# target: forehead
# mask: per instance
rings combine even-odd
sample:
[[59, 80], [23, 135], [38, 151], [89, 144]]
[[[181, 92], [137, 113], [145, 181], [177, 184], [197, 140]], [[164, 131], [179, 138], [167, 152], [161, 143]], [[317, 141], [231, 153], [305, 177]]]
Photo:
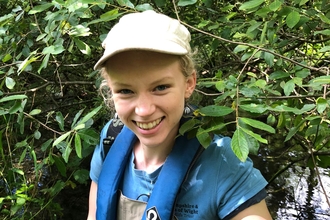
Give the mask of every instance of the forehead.
[[155, 52], [150, 51], [136, 50], [130, 50], [132, 51], [127, 51], [119, 53], [109, 58], [106, 62], [105, 67], [108, 72], [109, 73], [127, 69], [132, 68], [138, 69], [142, 68], [157, 69], [161, 69], [172, 65], [179, 62], [180, 58], [178, 55], [174, 55]]

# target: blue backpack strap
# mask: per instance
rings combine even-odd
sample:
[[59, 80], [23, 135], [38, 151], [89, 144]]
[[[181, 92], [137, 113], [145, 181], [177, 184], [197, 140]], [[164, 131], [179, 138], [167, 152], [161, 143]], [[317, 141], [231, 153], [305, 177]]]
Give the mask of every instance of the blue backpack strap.
[[197, 155], [199, 156], [202, 151], [202, 148], [197, 138], [188, 139], [184, 136], [178, 137], [172, 150], [165, 162], [160, 173], [151, 195], [147, 204], [147, 206], [142, 219], [167, 220], [172, 219], [173, 212], [176, 200], [177, 195], [182, 184], [185, 179], [187, 173], [191, 167]]
[[108, 127], [106, 136], [103, 140], [103, 144], [104, 158], [103, 158], [104, 160], [106, 156], [114, 141], [117, 136], [121, 131], [124, 125], [121, 120], [117, 117], [113, 118], [115, 119], [112, 119]]
[[103, 165], [107, 169], [102, 169], [99, 178], [98, 182], [97, 199], [97, 208], [96, 215], [97, 219], [106, 220], [113, 220], [117, 218], [117, 213], [118, 193], [119, 185], [122, 179], [126, 165], [131, 154], [133, 146], [137, 138], [134, 133], [125, 126], [124, 126], [121, 131], [115, 139], [112, 146], [109, 151], [108, 155], [105, 159]]

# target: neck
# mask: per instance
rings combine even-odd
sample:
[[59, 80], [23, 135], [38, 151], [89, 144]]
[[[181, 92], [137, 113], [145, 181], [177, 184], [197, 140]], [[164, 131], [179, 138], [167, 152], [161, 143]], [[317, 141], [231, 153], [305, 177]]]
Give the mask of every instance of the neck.
[[148, 147], [141, 144], [138, 140], [134, 147], [134, 154], [135, 158], [134, 162], [135, 164], [135, 168], [139, 170], [143, 170], [147, 172], [147, 173], [151, 173], [163, 165], [167, 157], [171, 151], [173, 147], [162, 147], [164, 148], [156, 147]]

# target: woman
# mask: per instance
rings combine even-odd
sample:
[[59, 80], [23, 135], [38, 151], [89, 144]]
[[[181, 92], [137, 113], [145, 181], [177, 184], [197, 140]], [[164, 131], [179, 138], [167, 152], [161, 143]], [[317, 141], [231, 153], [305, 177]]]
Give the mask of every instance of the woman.
[[[184, 119], [185, 102], [191, 96], [196, 84], [196, 73], [191, 56], [189, 31], [176, 20], [152, 11], [145, 12], [129, 14], [122, 17], [109, 33], [103, 44], [104, 54], [93, 68], [102, 70], [102, 77], [106, 80], [111, 92], [115, 110], [125, 126], [116, 139], [105, 159], [103, 159], [104, 152], [102, 142], [95, 150], [91, 164], [91, 186], [88, 219], [146, 219], [150, 220], [165, 219], [201, 220], [224, 219], [271, 219], [265, 201], [266, 193], [264, 189], [267, 183], [258, 170], [254, 169], [250, 158], [245, 162], [240, 162], [231, 150], [229, 138], [215, 135], [211, 145], [202, 151], [197, 139], [178, 135], [178, 130]], [[105, 138], [109, 123], [101, 131], [101, 138]]]

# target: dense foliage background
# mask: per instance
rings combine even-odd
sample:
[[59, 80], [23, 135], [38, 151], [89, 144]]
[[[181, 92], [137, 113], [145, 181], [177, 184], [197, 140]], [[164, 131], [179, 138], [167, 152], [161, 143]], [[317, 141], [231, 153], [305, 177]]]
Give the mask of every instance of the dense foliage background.
[[[268, 0], [235, 1], [193, 0], [166, 1], [162, 0], [147, 1], [111, 0], [58, 0], [48, 1], [32, 0], [28, 1], [20, 0], [10, 1], [0, 0], [0, 158], [0, 217], [4, 219], [60, 219], [65, 210], [58, 195], [71, 192], [77, 187], [88, 184], [90, 156], [99, 138], [99, 131], [111, 115], [97, 91], [100, 81], [97, 73], [92, 68], [103, 51], [100, 45], [111, 27], [124, 14], [152, 9], [178, 19], [189, 28], [192, 34], [192, 45], [197, 51], [196, 58], [199, 75], [198, 86], [192, 102], [200, 107], [194, 114], [204, 116], [202, 120], [193, 119], [181, 127], [180, 132], [193, 132], [205, 147], [214, 131], [233, 137], [232, 149], [242, 161], [250, 154], [256, 154], [262, 148], [280, 148], [291, 164], [297, 163], [317, 171], [318, 167], [330, 168], [330, 133], [329, 92], [330, 76], [329, 72], [330, 56], [330, 5], [328, 0]], [[280, 146], [273, 146], [268, 143], [275, 139], [281, 142]], [[324, 191], [329, 207], [328, 192]], [[272, 179], [282, 171], [278, 170]]]

